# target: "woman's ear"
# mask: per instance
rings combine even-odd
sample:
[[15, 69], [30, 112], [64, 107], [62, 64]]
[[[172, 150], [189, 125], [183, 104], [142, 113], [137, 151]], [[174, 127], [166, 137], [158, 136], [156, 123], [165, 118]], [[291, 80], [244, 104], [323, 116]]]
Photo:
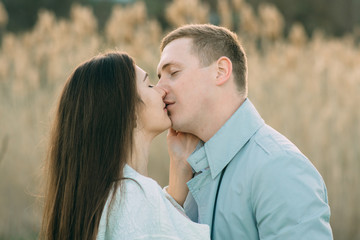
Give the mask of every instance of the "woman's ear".
[[230, 77], [232, 73], [232, 63], [230, 59], [228, 57], [222, 56], [217, 61], [217, 68], [216, 85], [218, 86], [222, 85], [227, 82]]

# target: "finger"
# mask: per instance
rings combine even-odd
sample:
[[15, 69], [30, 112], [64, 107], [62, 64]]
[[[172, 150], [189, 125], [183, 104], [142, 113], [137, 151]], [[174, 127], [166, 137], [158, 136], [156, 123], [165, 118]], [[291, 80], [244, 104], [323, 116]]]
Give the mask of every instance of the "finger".
[[177, 136], [177, 134], [176, 130], [172, 129], [174, 128], [169, 128], [167, 136], [169, 137], [173, 136]]

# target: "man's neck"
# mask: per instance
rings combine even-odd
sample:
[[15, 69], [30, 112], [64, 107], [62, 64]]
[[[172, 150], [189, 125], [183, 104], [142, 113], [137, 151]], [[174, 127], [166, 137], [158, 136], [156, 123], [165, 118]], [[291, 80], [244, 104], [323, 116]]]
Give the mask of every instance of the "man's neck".
[[207, 120], [204, 120], [202, 125], [198, 127], [197, 132], [195, 135], [199, 137], [203, 142], [206, 142], [212, 138], [220, 129], [231, 117], [243, 103], [246, 99], [247, 98], [240, 98], [236, 100], [238, 101], [232, 101], [232, 105], [226, 105], [226, 103], [218, 104], [218, 107], [211, 112], [211, 116], [209, 116]]

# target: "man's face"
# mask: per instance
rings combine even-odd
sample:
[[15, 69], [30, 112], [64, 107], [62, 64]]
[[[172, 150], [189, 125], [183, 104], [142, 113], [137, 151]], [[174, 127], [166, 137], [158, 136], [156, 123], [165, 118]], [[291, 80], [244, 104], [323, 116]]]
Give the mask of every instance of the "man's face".
[[169, 43], [163, 50], [157, 69], [159, 80], [157, 86], [165, 90], [166, 94], [164, 101], [167, 105], [167, 109], [174, 129], [180, 131], [193, 133], [197, 131], [196, 129], [200, 127], [204, 118], [203, 114], [206, 109], [209, 97], [211, 96], [211, 85], [209, 82], [214, 75], [214, 71], [212, 65], [208, 67], [202, 67], [197, 56], [191, 52], [192, 40], [188, 38], [180, 38]]

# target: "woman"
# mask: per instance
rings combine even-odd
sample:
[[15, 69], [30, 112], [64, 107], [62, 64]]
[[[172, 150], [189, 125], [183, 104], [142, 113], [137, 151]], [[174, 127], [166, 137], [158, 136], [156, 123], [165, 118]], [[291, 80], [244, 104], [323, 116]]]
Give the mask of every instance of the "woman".
[[[128, 55], [114, 52], [98, 56], [80, 65], [69, 78], [62, 92], [51, 137], [47, 169], [48, 175], [48, 183], [42, 227], [42, 239], [205, 239], [209, 239], [209, 230], [207, 226], [193, 223], [183, 214], [182, 209], [171, 197], [167, 196], [156, 182], [146, 177], [150, 143], [155, 136], [171, 126], [163, 100], [165, 93], [156, 87], [150, 85], [148, 75], [136, 65]], [[176, 200], [182, 202], [186, 194], [186, 180], [191, 178], [191, 171], [183, 160], [194, 150], [197, 140], [193, 137], [184, 135], [178, 136], [174, 131], [170, 131], [168, 137], [171, 143], [170, 150], [180, 144], [183, 151], [171, 151], [171, 168], [175, 177], [170, 184]]]

